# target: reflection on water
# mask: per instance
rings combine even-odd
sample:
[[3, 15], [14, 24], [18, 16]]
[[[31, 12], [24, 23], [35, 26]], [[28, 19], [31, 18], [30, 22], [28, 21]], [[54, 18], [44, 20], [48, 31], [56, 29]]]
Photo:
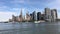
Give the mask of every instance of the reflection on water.
[[0, 23], [0, 34], [60, 34], [60, 22], [55, 22], [57, 23], [41, 23], [37, 24], [33, 23], [13, 23], [15, 24], [9, 23]]

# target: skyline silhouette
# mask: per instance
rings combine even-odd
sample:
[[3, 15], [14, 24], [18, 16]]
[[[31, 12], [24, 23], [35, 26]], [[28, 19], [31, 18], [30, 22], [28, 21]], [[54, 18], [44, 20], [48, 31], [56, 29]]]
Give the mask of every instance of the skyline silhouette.
[[35, 11], [43, 13], [44, 12], [44, 8], [48, 7], [49, 8], [53, 9], [57, 9], [58, 18], [60, 19], [60, 0], [0, 0], [0, 21], [6, 21], [10, 18], [12, 18], [12, 14], [17, 15], [21, 14], [20, 13], [20, 11], [21, 7], [24, 15], [26, 12], [26, 11], [30, 11], [28, 12], [31, 13], [35, 10]]

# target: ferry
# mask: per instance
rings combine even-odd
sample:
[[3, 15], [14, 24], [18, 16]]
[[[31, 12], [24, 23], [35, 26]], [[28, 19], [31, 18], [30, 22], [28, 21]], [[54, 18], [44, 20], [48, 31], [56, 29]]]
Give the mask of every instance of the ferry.
[[40, 21], [36, 21], [33, 23], [41, 23], [46, 21], [41, 20]]
[[36, 21], [33, 23], [40, 23], [40, 21]]

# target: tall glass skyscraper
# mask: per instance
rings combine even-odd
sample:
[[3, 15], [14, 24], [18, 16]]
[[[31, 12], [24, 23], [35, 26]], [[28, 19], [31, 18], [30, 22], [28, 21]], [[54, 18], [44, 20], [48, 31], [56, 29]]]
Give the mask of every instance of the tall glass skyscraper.
[[41, 20], [41, 12], [38, 12], [37, 15], [37, 20]]
[[52, 10], [49, 8], [45, 8], [45, 20], [47, 21], [51, 21], [49, 22], [54, 21], [56, 21], [57, 17], [57, 10], [56, 9], [52, 9]]
[[52, 14], [52, 21], [56, 21], [57, 17], [57, 10], [55, 9], [53, 9], [51, 10]]
[[51, 11], [50, 8], [45, 8], [45, 20], [47, 21], [51, 21], [52, 17], [51, 15]]
[[35, 20], [36, 22], [37, 18], [37, 14], [35, 10], [32, 14], [33, 16], [33, 20]]

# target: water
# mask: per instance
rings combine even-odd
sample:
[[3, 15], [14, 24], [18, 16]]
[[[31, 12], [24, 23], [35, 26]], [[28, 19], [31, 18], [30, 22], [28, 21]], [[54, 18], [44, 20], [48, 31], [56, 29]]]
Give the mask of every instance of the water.
[[56, 22], [52, 23], [47, 22], [45, 23], [41, 23], [37, 24], [33, 23], [13, 23], [15, 24], [9, 23], [0, 23], [0, 34], [60, 34], [60, 22]]

